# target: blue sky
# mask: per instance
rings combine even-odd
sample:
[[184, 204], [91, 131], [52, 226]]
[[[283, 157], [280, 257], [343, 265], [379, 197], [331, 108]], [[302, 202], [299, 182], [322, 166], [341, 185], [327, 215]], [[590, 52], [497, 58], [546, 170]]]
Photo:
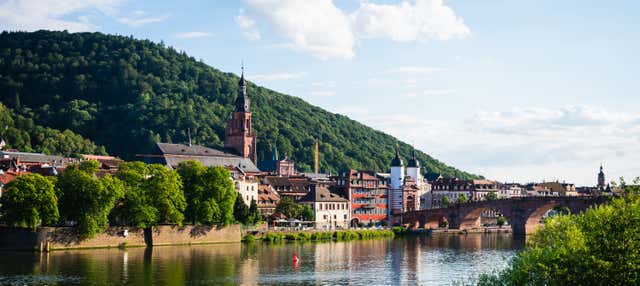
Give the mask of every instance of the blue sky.
[[343, 114], [398, 137], [448, 164], [501, 181], [567, 180], [582, 185], [595, 185], [597, 168], [602, 161], [610, 180], [623, 176], [628, 178], [640, 175], [640, 97], [637, 76], [640, 72], [640, 23], [638, 1], [515, 0], [442, 0], [370, 1], [343, 0], [149, 1], [101, 0], [71, 1], [0, 1], [0, 28], [8, 30], [65, 29], [72, 31], [98, 31], [162, 41], [224, 71], [239, 72], [240, 61], [244, 60], [248, 79], [277, 91], [300, 97], [330, 111]]

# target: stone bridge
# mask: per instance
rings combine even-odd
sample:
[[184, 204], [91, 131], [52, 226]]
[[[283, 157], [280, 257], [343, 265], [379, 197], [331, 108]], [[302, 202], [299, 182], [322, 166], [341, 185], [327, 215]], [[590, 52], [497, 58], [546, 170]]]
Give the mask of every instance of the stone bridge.
[[462, 204], [456, 204], [446, 208], [430, 209], [408, 212], [393, 216], [393, 225], [403, 225], [412, 228], [437, 228], [442, 221], [447, 221], [449, 228], [462, 230], [480, 227], [481, 214], [486, 210], [495, 210], [500, 212], [507, 220], [511, 226], [513, 234], [524, 235], [532, 233], [540, 223], [543, 215], [556, 206], [565, 206], [574, 214], [584, 211], [591, 206], [606, 203], [610, 199], [602, 196], [568, 196], [566, 197], [528, 197], [471, 202]]

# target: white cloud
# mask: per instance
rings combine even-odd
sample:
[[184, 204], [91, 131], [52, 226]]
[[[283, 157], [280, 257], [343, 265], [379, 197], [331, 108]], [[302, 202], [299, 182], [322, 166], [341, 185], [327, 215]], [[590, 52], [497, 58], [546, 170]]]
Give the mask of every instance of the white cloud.
[[445, 5], [442, 0], [417, 0], [414, 5], [406, 0], [396, 5], [378, 4], [362, 2], [360, 8], [350, 15], [354, 25], [354, 29], [359, 36], [365, 38], [387, 38], [399, 42], [412, 42], [417, 41], [424, 42], [432, 39], [439, 40], [448, 40], [452, 38], [466, 38], [471, 34], [470, 30], [451, 8]]
[[97, 11], [106, 14], [112, 13], [118, 5], [122, 2], [118, 0], [91, 0], [85, 1], [63, 0], [56, 1], [38, 0], [15, 0], [13, 1], [3, 1], [0, 5], [0, 22], [2, 29], [11, 30], [22, 30], [31, 31], [40, 29], [63, 30], [67, 30], [71, 32], [90, 31], [95, 30], [96, 26], [90, 23], [87, 14], [78, 16], [76, 20], [61, 19], [72, 14], [81, 12], [88, 13]]
[[112, 15], [119, 23], [127, 25], [131, 27], [139, 27], [147, 24], [156, 23], [164, 21], [169, 18], [169, 14], [166, 14], [158, 16], [150, 16], [147, 12], [141, 11], [134, 11], [128, 16], [120, 16]]
[[201, 38], [209, 37], [213, 35], [212, 34], [207, 32], [191, 31], [193, 32], [186, 32], [177, 34], [176, 37], [184, 39]]
[[[149, 16], [146, 12], [140, 11], [135, 11], [126, 16], [122, 16], [118, 14], [118, 9], [125, 0], [86, 0], [82, 1], [72, 0], [59, 0], [55, 1], [41, 0], [8, 0], [0, 3], [0, 26], [6, 30], [16, 30], [31, 31], [40, 29], [59, 30], [67, 30], [71, 32], [93, 31], [99, 28], [95, 24], [91, 23], [91, 19], [95, 16], [99, 14], [105, 15], [120, 23], [134, 27], [138, 27], [142, 25], [163, 21], [168, 18], [168, 15], [158, 16]], [[75, 14], [80, 14], [74, 19], [66, 18]]]
[[353, 50], [354, 38], [348, 17], [329, 0], [311, 0], [307, 1], [289, 0], [246, 0], [247, 5], [254, 11], [265, 17], [277, 33], [291, 42], [293, 48], [300, 51], [308, 52], [321, 59], [338, 58], [350, 58], [354, 56]]
[[331, 97], [336, 95], [336, 93], [335, 91], [325, 90], [320, 90], [316, 91], [311, 91], [309, 94], [310, 96], [315, 97]]
[[[332, 0], [309, 0], [305, 1], [291, 0], [245, 0], [250, 10], [264, 17], [279, 35], [287, 39], [293, 49], [309, 53], [321, 59], [339, 58], [348, 59], [355, 57], [354, 46], [357, 39], [376, 38], [383, 38], [401, 42], [425, 42], [429, 40], [447, 40], [453, 38], [466, 38], [471, 34], [470, 29], [464, 24], [463, 20], [455, 15], [454, 11], [440, 0], [417, 0], [413, 3], [405, 1], [395, 5], [377, 4], [366, 2], [361, 2], [359, 7], [349, 14], [335, 6]], [[237, 19], [245, 14], [242, 10], [240, 15], [236, 17], [236, 22], [242, 27], [243, 19]], [[245, 26], [254, 26], [255, 21], [248, 22], [244, 21]]]
[[496, 180], [521, 182], [551, 180], [564, 180], [583, 185], [594, 185], [599, 164], [604, 163], [607, 180], [615, 180], [621, 176], [628, 178], [640, 176], [640, 128], [640, 113], [625, 113], [587, 106], [562, 106], [558, 107], [534, 108], [530, 107], [501, 111], [479, 111], [451, 110], [460, 114], [461, 121], [425, 119], [426, 116], [403, 114], [383, 115], [375, 110], [338, 108], [340, 112], [348, 115], [372, 127], [393, 135], [407, 142], [414, 142], [418, 148], [449, 164], [464, 170], [481, 174]]
[[404, 66], [402, 67], [391, 68], [386, 71], [388, 73], [415, 74], [430, 74], [436, 72], [442, 71], [445, 69], [437, 67], [415, 66]]
[[411, 98], [426, 97], [441, 96], [446, 95], [453, 94], [457, 92], [455, 89], [427, 89], [429, 90], [424, 90], [417, 92], [411, 92], [406, 94], [406, 96]]
[[244, 30], [244, 35], [249, 39], [253, 41], [258, 40], [260, 40], [261, 36], [260, 31], [256, 28], [254, 20], [246, 15], [242, 9], [241, 9], [239, 13], [240, 14], [235, 17], [235, 21], [238, 26]]
[[306, 76], [308, 74], [305, 72], [300, 72], [296, 73], [279, 73], [269, 74], [255, 75], [251, 75], [251, 79], [260, 82], [276, 81], [281, 80], [288, 80], [301, 78]]

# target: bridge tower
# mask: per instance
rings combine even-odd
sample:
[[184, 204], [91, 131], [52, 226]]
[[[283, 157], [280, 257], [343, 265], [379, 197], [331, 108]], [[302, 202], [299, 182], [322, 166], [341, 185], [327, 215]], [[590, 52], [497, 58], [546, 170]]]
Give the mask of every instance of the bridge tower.
[[405, 169], [403, 161], [400, 157], [399, 150], [396, 145], [396, 153], [394, 158], [391, 163], [390, 192], [390, 199], [391, 211], [392, 215], [399, 214], [403, 212], [403, 188], [405, 173]]

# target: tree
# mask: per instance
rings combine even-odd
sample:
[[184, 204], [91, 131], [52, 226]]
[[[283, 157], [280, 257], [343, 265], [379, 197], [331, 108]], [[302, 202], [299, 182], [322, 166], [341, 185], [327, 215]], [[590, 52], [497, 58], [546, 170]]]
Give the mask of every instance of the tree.
[[244, 202], [241, 196], [237, 196], [235, 201], [234, 208], [234, 216], [237, 222], [241, 223], [246, 225], [249, 224], [249, 209], [245, 203]]
[[497, 192], [489, 192], [485, 197], [486, 200], [494, 200], [498, 199]]
[[449, 207], [451, 203], [451, 202], [448, 196], [445, 195], [442, 199], [441, 204], [442, 207], [445, 208]]
[[6, 187], [6, 192], [0, 199], [0, 218], [7, 224], [11, 226], [35, 228], [40, 225], [45, 225], [55, 223], [59, 218], [58, 203], [53, 184], [50, 179], [44, 177], [38, 174], [27, 174], [18, 176], [15, 180], [9, 183]]
[[259, 223], [262, 220], [262, 216], [258, 208], [256, 200], [252, 200], [249, 209], [249, 214], [252, 218], [251, 220], [253, 224]]
[[195, 161], [187, 161], [179, 164], [177, 171], [184, 183], [184, 191], [187, 202], [187, 207], [185, 212], [187, 219], [193, 223], [200, 223], [226, 225], [233, 223], [237, 218], [234, 219], [234, 212], [237, 206], [237, 193], [234, 188], [230, 173], [226, 168], [220, 167], [206, 167], [199, 162]]
[[182, 188], [182, 182], [177, 172], [172, 171], [161, 165], [157, 164], [152, 164], [148, 165], [141, 162], [127, 162], [120, 165], [117, 177], [124, 183], [125, 193], [124, 198], [114, 211], [114, 220], [142, 228], [154, 226], [160, 223], [181, 224], [184, 218], [183, 212], [186, 207], [186, 202]]
[[284, 215], [288, 218], [299, 218], [302, 210], [302, 207], [298, 204], [294, 202], [292, 198], [288, 197], [283, 197], [276, 206], [275, 212], [280, 213]]
[[463, 204], [468, 202], [468, 199], [466, 195], [465, 194], [461, 194], [457, 199], [456, 203], [457, 202], [459, 204]]
[[313, 209], [312, 209], [310, 205], [304, 205], [301, 210], [301, 215], [304, 221], [315, 221], [315, 213]]
[[503, 216], [499, 216], [497, 219], [497, 224], [500, 228], [501, 227], [506, 223], [506, 218]]
[[497, 275], [481, 275], [479, 285], [636, 285], [640, 284], [640, 223], [640, 196], [630, 193], [627, 197], [614, 198], [609, 204], [596, 207], [578, 215], [557, 216], [548, 220], [543, 228], [534, 233], [530, 238], [528, 248], [516, 256], [509, 267]]
[[88, 238], [103, 230], [108, 224], [108, 216], [115, 204], [116, 200], [121, 199], [124, 195], [124, 186], [120, 180], [110, 175], [105, 175], [103, 178], [97, 179], [96, 174], [100, 164], [96, 161], [86, 161], [67, 167], [63, 173], [59, 175], [56, 184], [59, 200], [59, 204], [60, 214], [63, 221], [74, 221], [78, 223], [79, 234], [81, 238]]

